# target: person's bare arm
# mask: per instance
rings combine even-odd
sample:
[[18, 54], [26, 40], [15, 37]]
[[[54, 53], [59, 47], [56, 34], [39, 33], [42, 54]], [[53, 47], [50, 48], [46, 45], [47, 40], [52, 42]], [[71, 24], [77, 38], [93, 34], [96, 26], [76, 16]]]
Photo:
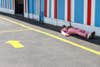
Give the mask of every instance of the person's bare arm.
[[70, 36], [67, 32], [61, 31], [61, 34], [68, 37], [69, 36]]

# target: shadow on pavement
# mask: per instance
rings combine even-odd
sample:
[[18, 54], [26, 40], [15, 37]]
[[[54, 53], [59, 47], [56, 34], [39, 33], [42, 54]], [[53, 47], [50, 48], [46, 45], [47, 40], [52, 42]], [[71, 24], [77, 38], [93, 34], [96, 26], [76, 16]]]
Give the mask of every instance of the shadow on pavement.
[[[44, 28], [52, 30], [58, 32], [60, 32], [61, 27], [60, 26], [56, 26], [54, 25], [48, 24], [35, 20], [26, 18], [20, 15], [14, 15], [3, 13], [0, 12], [0, 14], [8, 16], [19, 20], [24, 21], [28, 23], [36, 25]], [[83, 38], [76, 35], [72, 35], [75, 37], [79, 39], [87, 41], [91, 43], [93, 43], [97, 45], [100, 45], [100, 37], [96, 36], [95, 39], [90, 39], [88, 40]]]
[[100, 37], [99, 36], [95, 36], [95, 38], [93, 39], [89, 39], [83, 38], [77, 35], [72, 35], [75, 37], [82, 40], [87, 41], [91, 43], [93, 43], [97, 45], [100, 45]]

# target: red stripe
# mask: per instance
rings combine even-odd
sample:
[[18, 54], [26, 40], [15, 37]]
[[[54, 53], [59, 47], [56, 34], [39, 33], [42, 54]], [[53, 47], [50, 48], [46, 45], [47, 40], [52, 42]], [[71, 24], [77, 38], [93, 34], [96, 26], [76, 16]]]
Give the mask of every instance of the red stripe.
[[14, 8], [15, 5], [14, 2], [15, 4], [15, 0], [12, 0], [12, 8], [14, 11], [15, 6]]
[[57, 18], [57, 0], [54, 0], [54, 18], [58, 19]]
[[67, 7], [68, 5], [67, 9], [68, 7], [67, 11], [68, 10], [67, 16], [68, 14], [67, 19], [69, 21], [71, 21], [71, 0], [68, 0], [67, 5], [68, 3]]
[[87, 24], [90, 25], [91, 25], [91, 9], [92, 1], [90, 0], [88, 0], [88, 6], [87, 11], [88, 9], [87, 13], [88, 11], [87, 16]]
[[47, 0], [44, 0], [44, 16], [47, 17]]

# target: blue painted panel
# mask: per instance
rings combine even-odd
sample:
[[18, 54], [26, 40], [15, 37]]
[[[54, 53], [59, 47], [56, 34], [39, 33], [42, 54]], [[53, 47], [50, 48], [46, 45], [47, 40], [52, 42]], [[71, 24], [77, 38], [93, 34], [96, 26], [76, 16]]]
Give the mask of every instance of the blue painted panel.
[[100, 0], [96, 0], [96, 5], [95, 18], [95, 26], [100, 27]]
[[58, 10], [57, 15], [58, 19], [64, 20], [65, 16], [65, 0], [58, 0], [57, 7], [57, 12]]
[[10, 9], [14, 9], [12, 7], [12, 0], [10, 0]]
[[74, 15], [75, 13], [74, 17], [74, 21], [77, 23], [79, 23], [83, 24], [84, 22], [84, 0], [75, 0], [75, 10]]
[[33, 0], [33, 13], [36, 14], [36, 0]]
[[32, 13], [32, 0], [29, 0], [29, 13]]
[[51, 6], [52, 0], [49, 0], [49, 18], [51, 18]]
[[6, 0], [5, 0], [4, 4], [5, 2], [5, 8], [7, 8], [7, 4]]
[[40, 21], [44, 21], [44, 0], [40, 0]]
[[2, 5], [2, 0], [0, 0], [0, 9]]
[[4, 9], [5, 7], [5, 0], [4, 1]]
[[27, 3], [28, 7], [28, 14], [30, 12], [29, 7], [29, 0], [27, 0], [28, 4]]

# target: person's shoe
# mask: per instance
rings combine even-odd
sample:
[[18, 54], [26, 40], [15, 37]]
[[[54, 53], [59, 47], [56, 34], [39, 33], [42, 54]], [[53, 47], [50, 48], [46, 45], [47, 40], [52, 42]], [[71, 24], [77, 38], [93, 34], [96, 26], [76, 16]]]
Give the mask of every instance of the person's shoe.
[[87, 36], [87, 39], [90, 39], [91, 38], [91, 34], [90, 32]]
[[91, 38], [94, 39], [95, 37], [95, 31], [91, 33]]
[[93, 32], [88, 34], [87, 39], [94, 39], [95, 35], [95, 31]]

